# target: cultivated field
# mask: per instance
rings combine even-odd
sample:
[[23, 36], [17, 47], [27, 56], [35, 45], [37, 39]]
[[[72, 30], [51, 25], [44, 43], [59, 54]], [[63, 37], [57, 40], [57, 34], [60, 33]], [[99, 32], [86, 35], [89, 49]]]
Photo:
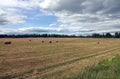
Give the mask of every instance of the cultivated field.
[[[83, 71], [87, 66], [97, 64], [99, 60], [118, 54], [120, 54], [120, 39], [111, 39], [113, 38], [107, 39], [102, 39], [82, 38], [16, 38], [14, 39], [8, 38], [4, 39], [0, 39], [0, 79], [11, 79], [9, 78], [16, 79], [64, 79], [74, 75], [78, 73]], [[6, 45], [3, 43], [7, 41], [11, 41], [13, 43], [9, 45]], [[52, 41], [50, 44], [49, 41]], [[41, 42], [44, 41], [44, 43]], [[98, 43], [99, 41], [99, 45]]]

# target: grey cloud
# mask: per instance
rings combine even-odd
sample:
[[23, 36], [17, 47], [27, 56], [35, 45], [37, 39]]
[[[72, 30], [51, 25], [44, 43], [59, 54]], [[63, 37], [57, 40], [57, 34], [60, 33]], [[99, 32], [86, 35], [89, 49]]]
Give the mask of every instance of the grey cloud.
[[43, 32], [53, 32], [58, 31], [56, 29], [46, 28], [34, 27], [28, 27], [30, 28], [25, 28], [21, 29], [21, 31], [26, 32], [40, 32], [38, 33]]
[[[67, 11], [75, 13], [86, 13], [84, 12], [91, 13], [98, 13], [96, 12], [100, 13], [98, 12], [105, 13], [113, 13], [120, 12], [120, 8], [119, 4], [120, 6], [120, 1], [118, 0], [55, 0], [57, 1], [48, 0], [44, 0], [41, 4], [40, 2], [40, 7], [43, 9], [57, 11]], [[47, 4], [48, 2], [49, 1], [49, 4]], [[51, 5], [52, 4], [54, 5]]]
[[82, 11], [84, 13], [95, 13], [101, 11], [103, 8], [103, 2], [102, 4], [103, 0], [85, 0], [81, 5], [83, 6]]
[[2, 12], [4, 13], [0, 12], [0, 25], [4, 25], [15, 24], [20, 24], [25, 22], [25, 20], [24, 20], [26, 17], [27, 16], [19, 15], [14, 14], [14, 15], [9, 12], [9, 13], [6, 11]]
[[12, 29], [8, 28], [0, 28], [0, 34], [47, 34], [45, 33], [50, 34], [69, 34], [67, 33], [72, 34], [73, 31], [67, 29], [59, 28], [52, 28], [38, 27], [27, 27], [25, 28]]
[[[65, 10], [65, 11], [74, 12], [74, 11], [76, 12], [77, 11], [79, 12], [81, 10], [82, 7], [81, 4], [84, 0], [56, 0], [56, 1], [52, 1], [52, 0], [44, 0], [44, 2], [43, 3], [40, 3], [40, 7], [46, 10], [49, 10], [49, 9], [54, 11], [64, 11]], [[47, 4], [50, 1], [50, 4]], [[51, 4], [53, 4], [51, 5]], [[47, 5], [46, 4], [47, 4]], [[45, 5], [46, 5], [46, 6]]]
[[[85, 29], [82, 28], [81, 30], [80, 28], [76, 30], [75, 27], [72, 31], [71, 28], [50, 28], [36, 27], [29, 27], [16, 29], [4, 28], [0, 28], [0, 34], [46, 34], [44, 33], [51, 34], [65, 34], [74, 35], [72, 34], [81, 35], [89, 35], [93, 33], [104, 33], [109, 32], [113, 33], [119, 31], [118, 27], [119, 29], [120, 27], [118, 26], [115, 27], [117, 28], [112, 29], [108, 29], [109, 27], [105, 28], [103, 28], [99, 29], [101, 28], [93, 29], [83, 28]], [[110, 27], [111, 28], [112, 28], [112, 26]]]
[[72, 1], [68, 0], [63, 0], [65, 1], [61, 0], [59, 2], [59, 4], [57, 8], [55, 8], [55, 10], [60, 11], [65, 10], [71, 12], [81, 12], [82, 7], [81, 4], [84, 0], [70, 0]]
[[[30, 14], [31, 13], [33, 13], [31, 11], [38, 9], [38, 5], [41, 0], [0, 0], [0, 25], [5, 25], [14, 24], [18, 24], [25, 23], [26, 18], [28, 15], [28, 10]], [[30, 15], [29, 17], [31, 17]]]
[[58, 0], [54, 1], [50, 0], [43, 0], [42, 4], [41, 2], [40, 4], [40, 8], [43, 10], [50, 12], [54, 12], [54, 17], [55, 15], [58, 19], [57, 22], [61, 25], [58, 25], [62, 28], [70, 30], [73, 32], [75, 32], [80, 33], [78, 32], [84, 33], [82, 32], [87, 33], [92, 32], [90, 33], [97, 32], [102, 32], [106, 31], [111, 32], [115, 30], [115, 31], [119, 31], [120, 29], [120, 0]]
[[4, 14], [0, 14], [0, 25], [6, 25], [6, 23], [7, 23], [9, 22], [5, 19], [4, 15], [5, 16]]
[[120, 5], [119, 7], [120, 3], [120, 0], [105, 0], [103, 3], [105, 10], [105, 12], [110, 13], [115, 13], [120, 12]]
[[5, 25], [9, 22], [5, 20], [3, 20], [5, 19], [0, 19], [0, 25]]
[[[53, 0], [38, 0], [40, 1], [32, 0], [28, 0], [25, 2], [20, 3], [18, 2], [20, 5], [20, 7], [18, 8], [27, 9], [31, 8], [30, 9], [34, 7], [37, 7], [38, 4], [38, 2], [41, 10], [42, 11], [47, 14], [48, 12], [48, 15], [57, 17], [57, 23], [54, 24], [57, 24], [58, 28], [38, 28], [34, 27], [32, 28], [28, 28], [21, 30], [18, 29], [18, 30], [21, 34], [22, 32], [27, 33], [59, 33], [76, 34], [80, 34], [78, 33], [85, 34], [89, 33], [88, 34], [96, 32], [97, 33], [106, 32], [104, 31], [109, 32], [120, 31], [120, 0]], [[10, 14], [7, 14], [11, 12], [7, 11], [5, 13], [3, 12], [4, 15], [2, 15], [0, 14], [0, 25], [11, 24], [25, 23], [24, 22], [25, 16], [19, 15], [12, 15], [17, 13], [18, 12], [14, 12]], [[14, 18], [14, 20], [11, 20], [11, 18]], [[33, 3], [36, 2], [35, 4]], [[9, 5], [11, 6], [10, 3]], [[49, 15], [52, 14], [54, 15]], [[14, 7], [16, 7], [15, 5]]]

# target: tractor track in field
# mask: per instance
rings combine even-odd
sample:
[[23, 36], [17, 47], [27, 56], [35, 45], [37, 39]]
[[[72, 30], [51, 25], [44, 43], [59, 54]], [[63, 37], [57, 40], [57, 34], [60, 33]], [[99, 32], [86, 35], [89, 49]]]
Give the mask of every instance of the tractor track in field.
[[[101, 52], [88, 55], [81, 57], [70, 60], [65, 62], [53, 65], [45, 67], [46, 68], [42, 68], [40, 69], [41, 71], [39, 73], [33, 74], [29, 76], [26, 76], [25, 79], [28, 79], [32, 77], [36, 79], [37, 78], [35, 78], [37, 74], [39, 76], [42, 75], [40, 76], [44, 75], [55, 72], [57, 71], [53, 69], [58, 68], [62, 66], [63, 66], [62, 68], [66, 67], [64, 66], [68, 67], [68, 66], [65, 65], [70, 65], [77, 62], [78, 61], [82, 61], [92, 59], [97, 59], [101, 57], [111, 56], [112, 52], [118, 49], [119, 48], [112, 48], [114, 49], [104, 50], [106, 51], [101, 51]], [[59, 68], [58, 70], [60, 70]]]
[[[81, 57], [78, 57], [71, 60], [66, 61], [61, 63], [58, 63], [58, 64], [53, 64], [54, 65], [47, 66], [43, 68], [40, 68], [40, 69], [33, 69], [33, 71], [31, 73], [28, 74], [28, 73], [25, 73], [20, 75], [15, 75], [15, 76], [14, 75], [12, 79], [19, 79], [19, 78], [22, 78], [22, 79], [30, 79], [31, 77], [36, 77], [36, 75], [43, 75], [48, 73], [54, 72], [54, 69], [62, 66], [69, 65], [81, 60], [85, 60], [85, 59], [93, 58], [94, 59], [96, 57], [97, 58], [97, 57], [101, 57], [105, 55], [106, 56], [109, 55], [113, 51], [117, 50], [119, 47], [116, 48], [110, 49], [109, 50], [105, 50], [97, 53], [95, 53]], [[38, 71], [37, 73], [34, 73], [34, 72]], [[13, 75], [12, 73], [11, 75]], [[34, 74], [33, 73], [34, 73]]]
[[[16, 61], [16, 60], [29, 60], [29, 59], [37, 59], [37, 58], [42, 58], [42, 57], [48, 56], [48, 57], [51, 56], [51, 55], [43, 55], [44, 56], [22, 57], [22, 58], [20, 57], [20, 58], [2, 58], [2, 59], [0, 59], [0, 61], [5, 60], [7, 61], [8, 60], [8, 61]], [[65, 54], [71, 54], [71, 52], [69, 52]], [[63, 54], [63, 53], [59, 53], [59, 55]], [[56, 54], [52, 54], [52, 57], [53, 55], [56, 55]], [[104, 50], [104, 49], [103, 49]], [[57, 54], [58, 55], [58, 54]]]

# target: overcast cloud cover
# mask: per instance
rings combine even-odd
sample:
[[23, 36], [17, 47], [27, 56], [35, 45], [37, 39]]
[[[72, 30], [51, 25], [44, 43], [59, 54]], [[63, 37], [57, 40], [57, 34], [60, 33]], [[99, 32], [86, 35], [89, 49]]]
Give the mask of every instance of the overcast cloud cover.
[[120, 0], [0, 0], [0, 34], [14, 34], [39, 33], [39, 34], [43, 33], [47, 33], [52, 34], [52, 33], [63, 34], [72, 34], [83, 35], [87, 34], [96, 33], [113, 32], [120, 31]]

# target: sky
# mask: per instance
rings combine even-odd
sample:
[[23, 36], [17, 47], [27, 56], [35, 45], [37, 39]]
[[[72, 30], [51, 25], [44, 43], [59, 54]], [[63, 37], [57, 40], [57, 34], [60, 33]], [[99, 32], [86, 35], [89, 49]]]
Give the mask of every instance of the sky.
[[56, 34], [81, 35], [89, 35], [93, 33], [104, 33], [109, 32], [113, 33], [116, 32], [120, 32], [120, 0], [0, 0], [0, 34], [46, 34], [44, 33], [51, 34]]

